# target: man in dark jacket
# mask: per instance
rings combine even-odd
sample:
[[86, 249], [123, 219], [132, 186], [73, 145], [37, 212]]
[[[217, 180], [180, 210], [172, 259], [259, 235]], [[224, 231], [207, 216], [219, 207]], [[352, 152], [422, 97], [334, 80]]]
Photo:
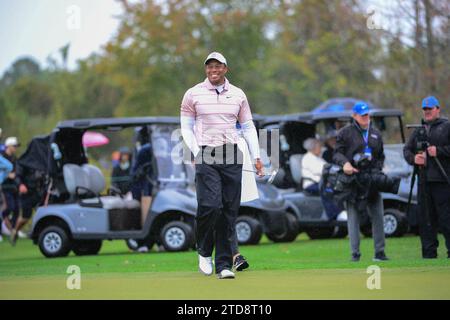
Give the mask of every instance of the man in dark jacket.
[[419, 224], [423, 258], [437, 258], [437, 249], [439, 244], [437, 237], [438, 227], [440, 227], [445, 238], [448, 256], [450, 259], [450, 183], [449, 179], [450, 175], [450, 122], [446, 119], [441, 118], [439, 101], [435, 97], [431, 96], [426, 98], [422, 101], [423, 119], [422, 121], [425, 126], [425, 138], [428, 143], [425, 147], [424, 151], [417, 150], [419, 129], [415, 130], [410, 137], [404, 148], [404, 157], [409, 164], [415, 165], [419, 172], [419, 193], [418, 195], [420, 211], [419, 218]]
[[44, 195], [45, 187], [45, 173], [41, 171], [32, 169], [21, 165], [19, 160], [17, 164], [16, 174], [19, 184], [19, 202], [21, 209], [21, 214], [14, 226], [11, 232], [11, 244], [14, 246], [17, 240], [19, 231], [27, 224], [31, 217], [34, 209], [40, 204]]
[[[374, 128], [370, 123], [369, 108], [367, 104], [363, 102], [357, 102], [353, 108], [353, 122], [349, 125], [339, 130], [337, 138], [336, 148], [333, 157], [333, 162], [343, 167], [344, 173], [349, 176], [360, 173], [361, 168], [357, 168], [354, 158], [355, 154], [363, 154], [370, 159], [370, 164], [368, 169], [373, 169], [382, 170], [385, 158], [382, 137], [379, 131]], [[383, 213], [384, 211], [382, 199], [378, 191], [374, 190], [370, 190], [366, 200], [368, 212], [371, 218], [375, 250], [375, 254], [374, 261], [388, 260], [384, 252], [385, 246], [384, 223]], [[352, 261], [359, 261], [361, 255], [359, 250], [360, 240], [360, 225], [359, 220], [361, 207], [357, 202], [361, 200], [358, 193], [355, 199], [347, 201], [348, 225], [348, 230], [352, 254]], [[368, 190], [360, 190], [365, 192]]]
[[[7, 179], [3, 182], [2, 187], [5, 199], [6, 205], [6, 209], [2, 213], [3, 218], [6, 226], [10, 232], [12, 231], [17, 219], [18, 219], [20, 207], [19, 206], [19, 188], [20, 182], [16, 174], [16, 163], [17, 159], [16, 155], [17, 149], [20, 145], [16, 137], [8, 137], [5, 142], [6, 149], [2, 155], [6, 159], [13, 164], [13, 170], [8, 175]], [[12, 214], [12, 217], [9, 216]], [[12, 240], [12, 237], [9, 238]]]

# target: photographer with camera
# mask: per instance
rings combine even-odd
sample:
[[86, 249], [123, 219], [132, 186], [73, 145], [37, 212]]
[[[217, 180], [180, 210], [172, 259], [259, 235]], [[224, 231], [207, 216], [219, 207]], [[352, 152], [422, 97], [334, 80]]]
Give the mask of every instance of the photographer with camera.
[[361, 254], [359, 249], [360, 245], [360, 213], [367, 210], [371, 218], [375, 252], [374, 261], [381, 261], [388, 260], [385, 254], [384, 220], [383, 215], [384, 210], [381, 196], [374, 184], [359, 180], [359, 175], [364, 174], [365, 180], [370, 172], [376, 172], [383, 177], [387, 177], [381, 173], [385, 158], [381, 133], [370, 125], [369, 106], [364, 102], [357, 102], [353, 107], [353, 120], [351, 124], [341, 129], [338, 133], [336, 147], [333, 156], [333, 162], [343, 167], [345, 175], [351, 177], [351, 185], [354, 189], [352, 198], [346, 201], [347, 212], [348, 216], [348, 231], [352, 255], [352, 261], [359, 261]]
[[437, 235], [439, 226], [445, 238], [447, 250], [448, 258], [450, 258], [450, 148], [450, 122], [446, 119], [440, 118], [440, 105], [438, 100], [434, 96], [430, 96], [423, 99], [422, 104], [423, 117], [422, 125], [408, 126], [417, 128], [411, 135], [408, 141], [404, 147], [404, 157], [409, 164], [414, 165], [414, 173], [418, 173], [419, 181], [418, 196], [419, 208], [420, 212], [419, 217], [419, 227], [422, 249], [422, 257], [426, 259], [437, 258], [437, 249], [439, 245]]

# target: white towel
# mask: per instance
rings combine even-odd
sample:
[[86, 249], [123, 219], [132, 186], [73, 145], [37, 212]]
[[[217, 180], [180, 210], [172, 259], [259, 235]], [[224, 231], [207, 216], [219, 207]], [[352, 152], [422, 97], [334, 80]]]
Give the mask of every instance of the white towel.
[[239, 138], [238, 144], [238, 148], [240, 149], [243, 154], [243, 169], [247, 171], [242, 171], [241, 190], [241, 203], [251, 201], [259, 198], [258, 190], [255, 178], [255, 173], [249, 171], [255, 171], [254, 167], [253, 167], [246, 141], [242, 138]]

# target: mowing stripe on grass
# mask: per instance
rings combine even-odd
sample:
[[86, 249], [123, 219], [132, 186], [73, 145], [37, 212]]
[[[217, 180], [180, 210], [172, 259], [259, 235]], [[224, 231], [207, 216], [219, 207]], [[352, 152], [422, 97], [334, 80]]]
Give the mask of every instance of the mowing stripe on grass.
[[450, 299], [450, 273], [447, 268], [436, 268], [431, 270], [426, 268], [397, 268], [393, 269], [382, 269], [380, 290], [369, 290], [366, 285], [368, 275], [365, 269], [339, 269], [279, 271], [251, 271], [238, 273], [236, 280], [217, 280], [215, 276], [207, 277], [194, 272], [166, 272], [148, 273], [87, 275], [82, 277], [80, 290], [70, 290], [66, 288], [66, 277], [62, 276], [7, 280], [0, 280], [0, 299]]

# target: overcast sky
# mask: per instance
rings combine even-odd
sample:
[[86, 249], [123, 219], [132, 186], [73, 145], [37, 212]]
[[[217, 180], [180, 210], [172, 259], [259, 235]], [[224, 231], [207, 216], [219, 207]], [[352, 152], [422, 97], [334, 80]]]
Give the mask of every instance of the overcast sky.
[[34, 57], [43, 67], [49, 54], [60, 59], [58, 49], [71, 42], [68, 65], [69, 69], [74, 69], [76, 59], [85, 58], [96, 51], [112, 37], [118, 29], [119, 21], [115, 16], [120, 15], [122, 11], [119, 3], [113, 0], [0, 0], [0, 76], [17, 58], [28, 55]]
[[[122, 13], [121, 5], [117, 1], [111, 0], [0, 0], [0, 77], [15, 60], [24, 56], [33, 56], [42, 67], [46, 66], [47, 57], [51, 55], [55, 58], [60, 59], [59, 49], [70, 42], [70, 47], [68, 61], [68, 68], [72, 70], [76, 65], [76, 60], [88, 57], [91, 53], [96, 52], [116, 33], [119, 25], [118, 15]], [[372, 4], [381, 9], [389, 0], [369, 0], [365, 4]]]

